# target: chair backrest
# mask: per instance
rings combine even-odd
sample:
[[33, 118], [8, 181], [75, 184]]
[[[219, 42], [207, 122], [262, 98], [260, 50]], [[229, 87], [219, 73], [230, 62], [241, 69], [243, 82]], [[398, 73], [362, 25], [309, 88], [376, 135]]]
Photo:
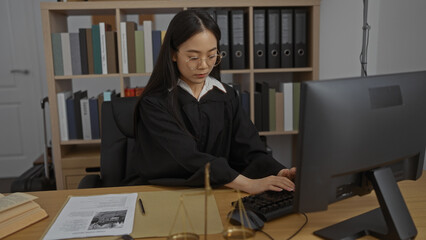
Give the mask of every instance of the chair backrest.
[[102, 103], [101, 122], [101, 171], [101, 179], [103, 187], [119, 186], [123, 179], [130, 175], [134, 174], [137, 168], [132, 164], [131, 160], [132, 158], [131, 153], [134, 143], [134, 112], [138, 97], [128, 97], [124, 98], [113, 98], [112, 101]]

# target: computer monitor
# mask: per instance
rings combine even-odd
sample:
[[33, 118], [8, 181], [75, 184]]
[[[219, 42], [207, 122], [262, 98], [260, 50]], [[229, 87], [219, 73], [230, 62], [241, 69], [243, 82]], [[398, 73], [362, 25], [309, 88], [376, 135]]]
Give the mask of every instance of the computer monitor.
[[410, 239], [417, 235], [417, 231], [396, 181], [409, 179], [416, 180], [421, 176], [425, 157], [426, 137], [426, 71], [420, 72], [403, 73], [365, 77], [303, 82], [301, 86], [301, 107], [299, 140], [296, 165], [297, 169], [295, 199], [295, 209], [301, 212], [309, 212], [327, 209], [328, 204], [356, 195], [365, 195], [374, 189], [381, 207], [313, 233], [327, 239], [352, 239], [367, 235], [385, 239]]

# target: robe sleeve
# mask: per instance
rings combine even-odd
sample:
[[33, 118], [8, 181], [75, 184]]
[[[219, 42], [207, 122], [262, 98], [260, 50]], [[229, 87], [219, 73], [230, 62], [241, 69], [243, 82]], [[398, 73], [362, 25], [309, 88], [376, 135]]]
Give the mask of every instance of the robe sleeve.
[[279, 171], [285, 167], [266, 152], [266, 147], [261, 140], [257, 130], [252, 122], [243, 109], [239, 100], [237, 93], [232, 88], [226, 89], [232, 93], [233, 119], [233, 123], [230, 166], [232, 166], [248, 178], [261, 178], [272, 175], [276, 175]]
[[212, 186], [222, 185], [231, 182], [240, 174], [230, 166], [226, 158], [217, 157], [198, 151], [196, 142], [191, 134], [181, 127], [175, 117], [167, 110], [166, 101], [153, 97], [145, 96], [141, 101], [138, 108], [141, 121], [138, 124], [139, 143], [144, 157], [143, 164], [148, 166], [141, 166], [144, 176], [152, 180], [148, 182], [153, 184], [170, 185], [181, 185], [199, 187], [204, 185], [204, 168], [206, 163], [210, 161], [210, 180]]

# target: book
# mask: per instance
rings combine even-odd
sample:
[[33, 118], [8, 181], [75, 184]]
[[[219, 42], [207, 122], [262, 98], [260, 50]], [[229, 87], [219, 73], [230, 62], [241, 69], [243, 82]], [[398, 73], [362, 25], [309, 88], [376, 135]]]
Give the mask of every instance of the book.
[[296, 82], [294, 83], [293, 84], [293, 130], [299, 130], [299, 121], [300, 103], [300, 82]]
[[83, 139], [83, 129], [82, 124], [81, 109], [80, 100], [85, 97], [87, 97], [87, 91], [78, 91], [74, 93], [74, 112], [76, 131], [77, 135], [77, 139]]
[[88, 140], [92, 139], [91, 128], [90, 110], [89, 105], [89, 101], [87, 97], [85, 97], [80, 100], [81, 118], [82, 127], [83, 137], [84, 140]]
[[153, 49], [152, 47], [153, 55], [153, 64], [155, 65], [157, 61], [160, 52], [161, 44], [161, 31], [159, 30], [153, 30], [152, 33], [152, 41]]
[[67, 118], [68, 134], [68, 139], [77, 139], [77, 134], [75, 117], [74, 108], [74, 98], [75, 97], [71, 96], [70, 97], [66, 99], [66, 109], [67, 115], [66, 113]]
[[92, 33], [92, 29], [90, 28], [85, 30], [86, 32], [86, 36], [87, 54], [88, 74], [94, 74], [94, 63], [93, 48]]
[[64, 75], [72, 75], [72, 63], [71, 56], [70, 41], [70, 37], [69, 33], [61, 33], [62, 54], [63, 65]]
[[80, 53], [80, 42], [79, 33], [69, 33], [70, 45], [71, 61], [72, 71], [72, 75], [81, 75], [82, 73], [82, 66]]
[[125, 97], [134, 97], [136, 94], [136, 88], [125, 88]]
[[[269, 120], [270, 116], [269, 115], [269, 88], [269, 84], [266, 82], [258, 83], [258, 81], [255, 85], [256, 91], [260, 93], [261, 97], [261, 107], [260, 112], [262, 120], [262, 126], [260, 131], [270, 131]], [[256, 109], [255, 112], [257, 111]]]
[[280, 89], [282, 93], [283, 91], [284, 96], [284, 107], [283, 105], [284, 111], [284, 131], [291, 131], [294, 129], [293, 126], [293, 83], [289, 82], [290, 83], [281, 83], [280, 85], [281, 89]]
[[62, 52], [61, 33], [52, 33], [51, 38], [52, 44], [53, 64], [54, 70], [54, 74], [55, 76], [59, 76], [64, 75], [63, 62]]
[[135, 96], [140, 96], [143, 92], [145, 89], [145, 87], [136, 87], [135, 90]]
[[0, 239], [5, 237], [30, 225], [43, 219], [47, 217], [48, 215], [45, 210], [41, 208], [38, 204], [33, 201], [37, 197], [24, 193], [13, 193], [7, 196], [0, 194]]
[[69, 140], [68, 128], [67, 113], [66, 100], [71, 97], [72, 93], [71, 91], [64, 91], [66, 92], [61, 92], [57, 93], [57, 99], [58, 111], [59, 123], [60, 129], [61, 141], [65, 141]]
[[245, 113], [250, 117], [250, 95], [248, 91], [243, 91], [241, 94], [241, 100], [242, 108], [243, 108]]
[[94, 74], [102, 74], [102, 62], [101, 49], [100, 30], [100, 26], [95, 24], [96, 25], [92, 25], [92, 42], [93, 56], [94, 70]]
[[128, 68], [129, 73], [135, 73], [136, 71], [136, 62], [135, 43], [135, 37], [136, 23], [134, 22], [126, 22], [126, 28], [127, 48]]
[[273, 88], [269, 88], [269, 94], [268, 92], [269, 100], [269, 131], [276, 131], [276, 90]]
[[276, 110], [276, 131], [280, 131], [278, 132], [284, 131], [284, 96], [282, 92], [276, 92], [276, 106], [275, 104]]
[[97, 97], [98, 107], [98, 112], [99, 128], [99, 135], [102, 136], [102, 130], [101, 132], [102, 126], [102, 105], [104, 101], [103, 94], [103, 92], [102, 92], [100, 93], [99, 93]]
[[152, 21], [143, 21], [144, 38], [145, 56], [145, 71], [149, 73], [151, 73], [153, 70], [154, 63], [153, 62], [153, 51], [152, 32]]
[[102, 74], [108, 74], [107, 57], [106, 35], [106, 27], [105, 22], [100, 22], [99, 25], [100, 48], [101, 56], [101, 64]]
[[122, 56], [122, 70], [124, 74], [128, 74], [129, 72], [128, 64], [127, 45], [127, 37], [126, 26], [126, 22], [120, 22], [120, 30], [121, 46], [122, 52], [121, 50]]
[[81, 68], [82, 74], [87, 74], [89, 73], [88, 66], [87, 44], [87, 38], [86, 33], [87, 33], [86, 29], [80, 28], [79, 31], [79, 39], [81, 64]]
[[116, 32], [112, 31], [107, 31], [106, 34], [106, 41], [107, 61], [107, 67], [108, 73], [117, 73], [118, 66], [117, 65], [117, 36]]
[[144, 34], [143, 30], [137, 30], [139, 31], [135, 31], [135, 44], [136, 64], [136, 72], [139, 73], [144, 73], [145, 71], [145, 57], [144, 38]]
[[92, 97], [89, 100], [90, 117], [91, 135], [92, 139], [99, 139], [100, 137], [99, 118], [98, 102], [98, 98]]

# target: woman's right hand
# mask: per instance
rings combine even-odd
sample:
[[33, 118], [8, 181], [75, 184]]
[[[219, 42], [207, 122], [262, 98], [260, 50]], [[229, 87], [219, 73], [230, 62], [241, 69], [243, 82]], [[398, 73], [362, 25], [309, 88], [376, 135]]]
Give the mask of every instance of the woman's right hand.
[[250, 194], [255, 194], [260, 193], [266, 191], [282, 191], [283, 189], [289, 191], [294, 191], [295, 185], [291, 180], [286, 177], [278, 176], [270, 176], [258, 179], [251, 179], [246, 177], [242, 175], [240, 175], [231, 182], [225, 185], [225, 186], [236, 189], [246, 192]]

